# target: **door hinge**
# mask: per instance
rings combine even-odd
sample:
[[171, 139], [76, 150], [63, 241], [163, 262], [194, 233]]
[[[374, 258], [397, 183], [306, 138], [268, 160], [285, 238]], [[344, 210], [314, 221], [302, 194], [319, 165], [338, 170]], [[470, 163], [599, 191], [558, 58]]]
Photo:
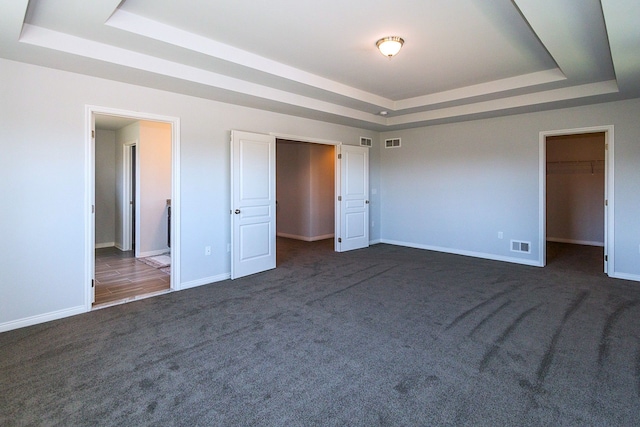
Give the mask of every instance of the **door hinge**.
[[93, 130], [92, 129], [91, 134], [92, 138], [95, 138], [95, 131]]
[[342, 197], [340, 196], [338, 196], [338, 201], [342, 201]]
[[95, 281], [93, 278], [91, 281], [91, 287], [94, 288], [95, 286]]
[[608, 206], [608, 200], [605, 199], [605, 204], [604, 202], [605, 206]]
[[338, 159], [341, 159], [342, 158], [342, 154], [338, 154]]
[[342, 241], [342, 240], [339, 236], [338, 241], [340, 244]]
[[91, 208], [91, 213], [94, 214], [95, 212], [95, 205], [92, 205]]
[[608, 255], [605, 255], [604, 258], [605, 262], [608, 262]]
[[605, 150], [608, 150], [608, 144], [609, 143], [605, 144]]

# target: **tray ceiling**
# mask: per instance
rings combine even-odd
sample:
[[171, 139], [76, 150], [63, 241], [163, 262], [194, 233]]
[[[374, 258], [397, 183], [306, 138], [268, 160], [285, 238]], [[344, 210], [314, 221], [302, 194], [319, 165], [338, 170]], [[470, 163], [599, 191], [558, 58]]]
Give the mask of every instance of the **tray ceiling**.
[[[613, 100], [640, 96], [640, 31], [633, 17], [640, 17], [640, 4], [634, 0], [501, 0], [493, 1], [475, 0], [370, 2], [366, 0], [309, 2], [235, 0], [231, 1], [113, 0], [90, 2], [79, 0], [17, 0], [1, 3], [0, 57], [252, 107], [377, 130], [387, 130]], [[390, 34], [404, 37], [405, 45], [397, 56], [388, 60], [377, 51], [375, 41]]]

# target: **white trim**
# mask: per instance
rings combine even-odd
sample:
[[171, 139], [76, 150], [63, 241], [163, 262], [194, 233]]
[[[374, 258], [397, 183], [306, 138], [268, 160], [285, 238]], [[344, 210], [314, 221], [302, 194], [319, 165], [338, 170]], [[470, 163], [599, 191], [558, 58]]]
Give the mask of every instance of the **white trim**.
[[121, 299], [122, 300], [113, 301], [98, 305], [94, 307], [93, 306], [93, 310], [97, 310], [135, 301], [149, 298], [173, 292], [173, 290], [169, 289], [158, 291], [134, 296]]
[[95, 276], [95, 171], [96, 167], [95, 150], [95, 114], [85, 107], [85, 136], [86, 140], [85, 147], [85, 225], [85, 258], [84, 273], [85, 305], [86, 311], [89, 311], [95, 298], [95, 289], [93, 280]]
[[432, 251], [479, 258], [497, 261], [500, 261], [537, 267], [541, 266], [538, 260], [534, 260], [512, 257], [507, 257], [493, 254], [449, 248], [406, 242], [384, 239], [380, 239], [380, 243], [383, 243]]
[[321, 144], [328, 145], [341, 145], [343, 142], [332, 140], [328, 140], [324, 139], [307, 137], [301, 136], [284, 134], [275, 132], [270, 132], [269, 135], [273, 136], [277, 139], [281, 139], [293, 141], [297, 142], [301, 142]]
[[615, 208], [614, 193], [614, 125], [608, 125], [549, 131], [540, 131], [539, 136], [539, 248], [540, 266], [546, 265], [546, 137], [555, 136], [604, 132], [606, 145], [605, 154], [605, 199], [609, 205], [605, 208], [604, 241], [605, 256], [609, 259], [605, 263], [605, 273], [612, 277], [615, 271], [615, 241], [614, 206]]
[[315, 236], [307, 236], [297, 235], [285, 233], [279, 233], [281, 232], [275, 234], [279, 237], [281, 237], [288, 238], [298, 240], [309, 242], [324, 240], [332, 238], [335, 236], [333, 233], [323, 235]]
[[66, 309], [51, 312], [7, 322], [0, 324], [0, 333], [15, 329], [17, 329], [63, 318], [81, 314], [86, 312], [86, 307], [82, 305]]
[[340, 241], [341, 234], [342, 212], [342, 203], [338, 200], [341, 195], [342, 181], [342, 167], [341, 162], [342, 144], [335, 145], [334, 160], [334, 205], [335, 209], [334, 226], [334, 252], [341, 252], [341, 245]]
[[85, 105], [85, 232], [85, 311], [92, 311], [92, 290], [91, 283], [94, 272], [93, 264], [94, 250], [93, 236], [94, 232], [92, 207], [95, 182], [94, 176], [95, 162], [95, 155], [93, 151], [93, 140], [91, 133], [94, 127], [94, 118], [96, 114], [125, 117], [140, 120], [162, 122], [171, 124], [172, 138], [172, 181], [171, 185], [172, 210], [171, 233], [172, 238], [171, 257], [171, 290], [181, 290], [180, 273], [180, 218], [181, 214], [180, 191], [180, 118], [128, 110], [90, 105]]
[[605, 253], [608, 257], [606, 274], [611, 274], [615, 273], [615, 216], [614, 212], [615, 208], [615, 202], [614, 198], [615, 192], [614, 179], [615, 169], [614, 162], [615, 158], [614, 153], [614, 126], [610, 125], [605, 135], [605, 144], [607, 144], [608, 149], [605, 150], [605, 197], [608, 203], [607, 209], [605, 211]]
[[370, 240], [369, 244], [372, 245], [378, 244], [382, 243], [382, 240], [380, 239], [373, 239], [375, 240]]
[[115, 242], [106, 242], [104, 243], [96, 243], [94, 247], [97, 249], [112, 247], [116, 247]]
[[611, 278], [627, 280], [640, 282], [640, 275], [624, 273], [613, 272], [613, 273], [609, 275]]
[[596, 241], [587, 241], [568, 239], [552, 237], [548, 237], [547, 236], [546, 241], [562, 243], [567, 243], [572, 244], [592, 246], [604, 247], [604, 242]]
[[231, 274], [230, 273], [226, 273], [218, 275], [195, 280], [188, 282], [182, 283], [181, 290], [197, 287], [210, 284], [222, 281], [231, 279]]
[[[131, 176], [131, 165], [132, 149], [138, 146], [138, 139], [123, 143], [123, 157], [122, 176], [123, 187], [121, 204], [122, 208], [122, 237], [122, 245], [127, 251], [132, 249], [132, 243], [134, 243], [136, 250], [140, 246], [138, 241], [139, 237], [139, 221], [132, 217], [132, 208], [130, 203], [131, 195], [131, 185], [135, 184], [135, 189], [136, 199], [134, 202], [136, 206], [139, 206], [139, 180], [134, 177]], [[136, 242], [132, 242], [131, 238], [133, 227], [136, 227], [135, 232]], [[139, 156], [136, 155], [136, 171], [139, 171]], [[136, 208], [136, 218], [138, 215], [138, 211]], [[136, 183], [132, 182], [134, 178]]]

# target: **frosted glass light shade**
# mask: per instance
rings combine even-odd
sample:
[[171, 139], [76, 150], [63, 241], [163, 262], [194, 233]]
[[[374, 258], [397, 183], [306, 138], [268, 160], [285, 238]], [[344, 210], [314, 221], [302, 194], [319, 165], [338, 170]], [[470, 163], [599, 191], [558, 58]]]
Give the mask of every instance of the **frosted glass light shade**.
[[376, 45], [382, 54], [388, 57], [392, 57], [398, 53], [403, 45], [404, 41], [402, 38], [395, 36], [390, 36], [381, 39], [376, 42]]

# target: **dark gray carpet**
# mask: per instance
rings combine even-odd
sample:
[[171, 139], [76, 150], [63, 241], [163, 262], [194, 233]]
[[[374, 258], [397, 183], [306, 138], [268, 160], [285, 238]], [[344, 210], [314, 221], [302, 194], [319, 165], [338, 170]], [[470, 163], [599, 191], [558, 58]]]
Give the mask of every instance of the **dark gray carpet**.
[[640, 283], [608, 279], [603, 273], [600, 248], [584, 248], [574, 256], [567, 245], [550, 245], [548, 267], [543, 269], [384, 245], [342, 254], [333, 253], [329, 242], [308, 243], [281, 240], [278, 269], [231, 282], [227, 281], [0, 334], [0, 425], [95, 425], [116, 426], [161, 425], [269, 426], [484, 425], [640, 425]]

